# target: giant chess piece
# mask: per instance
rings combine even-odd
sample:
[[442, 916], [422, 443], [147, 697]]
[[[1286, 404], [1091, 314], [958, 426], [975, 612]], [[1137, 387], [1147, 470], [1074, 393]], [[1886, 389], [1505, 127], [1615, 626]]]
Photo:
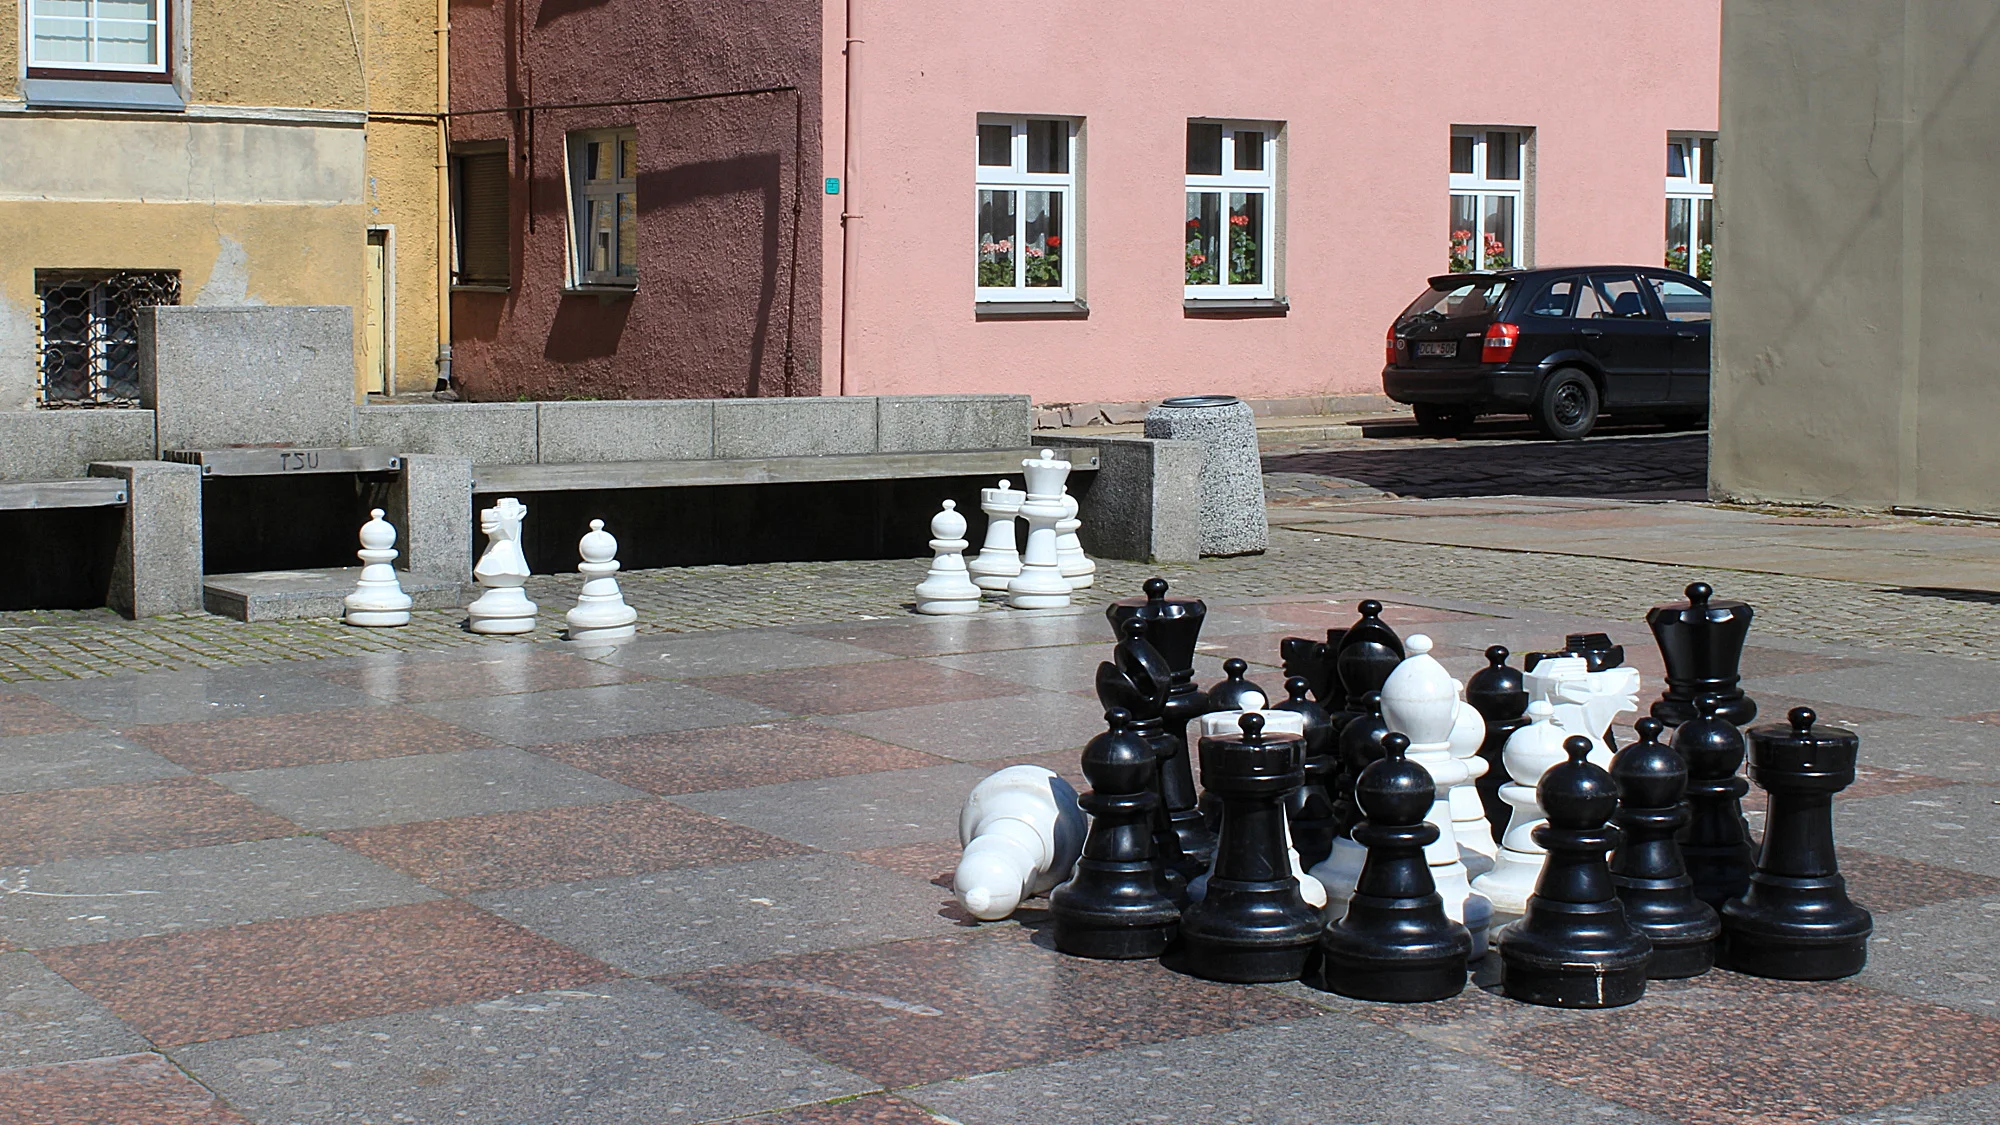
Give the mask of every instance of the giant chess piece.
[[1545, 654], [1523, 677], [1532, 698], [1547, 700], [1553, 707], [1557, 722], [1572, 733], [1588, 735], [1598, 744], [1592, 759], [1601, 767], [1607, 767], [1615, 748], [1610, 729], [1617, 715], [1637, 710], [1641, 679], [1637, 669], [1615, 664], [1592, 671], [1592, 661], [1586, 653]]
[[1335, 656], [1337, 675], [1348, 695], [1347, 706], [1350, 711], [1362, 710], [1362, 700], [1368, 692], [1379, 691], [1406, 654], [1401, 639], [1380, 617], [1383, 607], [1379, 601], [1369, 599], [1358, 603], [1360, 618], [1343, 632]]
[[1092, 788], [1079, 801], [1092, 820], [1073, 877], [1049, 894], [1056, 948], [1070, 955], [1106, 959], [1157, 958], [1167, 947], [1179, 924], [1180, 907], [1161, 890], [1162, 871], [1153, 848], [1160, 801], [1156, 792], [1158, 757], [1152, 746], [1131, 731], [1131, 715], [1119, 708], [1106, 712], [1108, 731], [1093, 738], [1083, 750], [1081, 767]]
[[1390, 731], [1409, 737], [1408, 759], [1427, 770], [1438, 792], [1427, 820], [1439, 829], [1438, 837], [1426, 846], [1425, 854], [1447, 915], [1466, 926], [1472, 937], [1472, 958], [1483, 956], [1493, 908], [1487, 899], [1473, 892], [1456, 837], [1448, 794], [1449, 788], [1471, 781], [1470, 765], [1484, 763], [1475, 757], [1466, 759], [1454, 757], [1450, 740], [1459, 705], [1458, 686], [1439, 662], [1429, 654], [1433, 644], [1427, 635], [1413, 634], [1405, 643], [1409, 654], [1388, 678], [1381, 691], [1382, 718]]
[[1063, 515], [1056, 525], [1058, 563], [1060, 572], [1070, 584], [1073, 591], [1090, 588], [1093, 584], [1097, 566], [1086, 554], [1080, 540], [1079, 531], [1081, 526], [1079, 502], [1065, 489], [1062, 497]]
[[[1346, 694], [1338, 681], [1333, 649], [1328, 643], [1301, 637], [1285, 637], [1280, 640], [1281, 668], [1287, 679], [1297, 677], [1306, 680], [1311, 697], [1324, 707], [1344, 712], [1346, 708]], [[1329, 630], [1330, 634], [1339, 635], [1338, 631]]]
[[1646, 619], [1661, 652], [1666, 670], [1666, 687], [1660, 699], [1651, 704], [1651, 715], [1672, 726], [1697, 718], [1695, 700], [1709, 693], [1719, 697], [1718, 716], [1741, 727], [1754, 720], [1757, 708], [1740, 687], [1740, 661], [1755, 609], [1742, 601], [1714, 600], [1712, 586], [1697, 581], [1686, 588], [1686, 600], [1653, 607]]
[[363, 565], [355, 591], [344, 598], [344, 622], [350, 625], [369, 627], [388, 627], [408, 625], [413, 599], [401, 589], [393, 563], [399, 552], [393, 548], [397, 537], [396, 529], [384, 519], [384, 509], [372, 509], [371, 517], [360, 529], [359, 538], [361, 546], [357, 553]]
[[1849, 900], [1837, 864], [1832, 825], [1832, 797], [1855, 781], [1859, 738], [1840, 727], [1814, 727], [1817, 715], [1808, 707], [1795, 707], [1788, 714], [1788, 724], [1770, 724], [1749, 730], [1751, 775], [1770, 797], [1763, 843], [1747, 892], [1723, 905], [1718, 961], [1725, 968], [1757, 976], [1791, 980], [1830, 980], [1855, 975], [1864, 969], [1872, 926], [1871, 913]]
[[1063, 608], [1070, 604], [1071, 584], [1062, 576], [1058, 552], [1056, 523], [1065, 516], [1062, 501], [1065, 481], [1072, 467], [1071, 462], [1056, 459], [1052, 450], [1043, 449], [1039, 457], [1022, 461], [1027, 494], [1020, 511], [1029, 524], [1021, 571], [1007, 583], [1008, 605], [1021, 609]]
[[1463, 991], [1473, 939], [1465, 927], [1447, 916], [1423, 853], [1439, 833], [1425, 817], [1437, 797], [1429, 772], [1405, 758], [1408, 739], [1392, 732], [1383, 738], [1384, 757], [1364, 770], [1356, 784], [1356, 797], [1367, 819], [1353, 831], [1367, 852], [1357, 885], [1342, 914], [1327, 927], [1320, 940], [1321, 958], [1307, 985], [1365, 1001], [1420, 1002], [1447, 999]]
[[1477, 785], [1492, 768], [1479, 752], [1486, 735], [1486, 724], [1479, 711], [1461, 699], [1456, 704], [1454, 721], [1448, 741], [1452, 757], [1460, 761], [1466, 779], [1450, 787], [1445, 795], [1451, 814], [1454, 835], [1469, 873], [1475, 877], [1491, 869], [1498, 850]]
[[1021, 560], [1017, 545], [1016, 521], [1027, 494], [1011, 487], [1008, 479], [1000, 479], [997, 488], [981, 489], [981, 508], [989, 518], [980, 554], [968, 561], [968, 572], [974, 584], [987, 594], [1004, 595], [1010, 580], [1021, 572]]
[[[1236, 734], [1241, 728], [1241, 720], [1245, 715], [1256, 714], [1264, 721], [1263, 732], [1266, 738], [1281, 734], [1303, 739], [1307, 737], [1306, 715], [1294, 711], [1261, 706], [1242, 710], [1214, 712], [1202, 716], [1199, 724], [1203, 737], [1216, 737]], [[1306, 872], [1291, 832], [1290, 811], [1299, 798], [1296, 791], [1287, 801], [1287, 827], [1286, 836], [1290, 867], [1306, 902], [1315, 908], [1326, 906], [1327, 898], [1323, 887]], [[1188, 899], [1198, 901], [1205, 895], [1209, 872], [1202, 872], [1189, 882]], [[1263, 698], [1255, 692], [1245, 692], [1243, 702], [1256, 704]], [[1220, 798], [1205, 792], [1204, 800], [1214, 800], [1219, 825]]]
[[954, 893], [969, 913], [983, 921], [1007, 918], [1024, 898], [1046, 892], [1068, 879], [1077, 861], [1088, 825], [1071, 784], [1044, 767], [1024, 764], [1007, 767], [988, 776], [974, 787], [960, 813], [960, 836], [964, 849], [954, 875]]
[[1538, 785], [1547, 770], [1565, 760], [1564, 740], [1569, 734], [1555, 722], [1553, 707], [1543, 699], [1528, 705], [1529, 724], [1511, 735], [1503, 751], [1503, 763], [1510, 778], [1499, 791], [1511, 814], [1492, 870], [1474, 880], [1473, 889], [1490, 901], [1497, 912], [1512, 914], [1523, 912], [1542, 870], [1546, 856], [1533, 833], [1546, 819], [1537, 797]]
[[625, 603], [615, 575], [621, 567], [615, 557], [618, 545], [615, 538], [604, 530], [604, 520], [594, 518], [579, 543], [580, 563], [578, 569], [584, 579], [577, 604], [565, 615], [568, 640], [575, 642], [603, 644], [629, 639], [636, 635], [637, 611]]
[[1362, 710], [1354, 715], [1342, 730], [1337, 743], [1342, 767], [1335, 780], [1334, 802], [1335, 834], [1327, 857], [1308, 871], [1324, 888], [1328, 896], [1328, 916], [1338, 918], [1357, 883], [1367, 850], [1351, 836], [1361, 818], [1355, 791], [1356, 780], [1369, 765], [1383, 756], [1382, 739], [1389, 731], [1381, 716], [1381, 693], [1372, 690], [1362, 699]]
[[1745, 744], [1740, 730], [1718, 714], [1722, 700], [1709, 694], [1696, 699], [1697, 717], [1678, 726], [1671, 744], [1689, 766], [1687, 797], [1691, 820], [1679, 835], [1684, 860], [1693, 883], [1695, 896], [1718, 911], [1726, 901], [1746, 892], [1754, 865], [1755, 847], [1741, 804], [1750, 784], [1739, 772], [1745, 757]]
[[1113, 601], [1105, 610], [1116, 636], [1122, 637], [1121, 624], [1128, 617], [1143, 617], [1147, 623], [1146, 637], [1172, 669], [1172, 683], [1163, 714], [1164, 730], [1176, 740], [1172, 755], [1162, 759], [1159, 788], [1167, 817], [1179, 839], [1181, 850], [1204, 869], [1213, 855], [1215, 840], [1200, 814], [1188, 739], [1189, 723], [1209, 710], [1206, 695], [1194, 682], [1194, 657], [1207, 607], [1199, 598], [1169, 595], [1169, 583], [1155, 576], [1143, 583], [1144, 596]]
[[964, 537], [967, 526], [965, 518], [957, 512], [955, 500], [943, 500], [942, 510], [931, 520], [932, 539], [928, 542], [934, 556], [926, 577], [916, 588], [916, 612], [930, 615], [960, 615], [979, 612], [981, 591], [970, 579], [962, 553], [969, 544]]
[[1185, 743], [1165, 726], [1164, 717], [1171, 693], [1173, 675], [1165, 657], [1150, 643], [1149, 634], [1155, 622], [1137, 615], [1121, 620], [1122, 640], [1114, 648], [1112, 661], [1100, 663], [1094, 685], [1100, 704], [1109, 710], [1120, 710], [1130, 717], [1133, 735], [1150, 745], [1160, 766], [1153, 777], [1163, 796], [1153, 810], [1154, 828], [1153, 852], [1161, 873], [1160, 892], [1177, 902], [1185, 902], [1187, 882], [1206, 870], [1206, 859], [1187, 855], [1165, 809], [1160, 776], [1173, 761], [1186, 758]]
[[1618, 751], [1609, 770], [1619, 793], [1619, 808], [1613, 820], [1621, 835], [1609, 862], [1612, 879], [1630, 920], [1653, 944], [1647, 973], [1650, 979], [1680, 979], [1704, 974], [1714, 964], [1719, 921], [1714, 910], [1696, 897], [1675, 836], [1688, 817], [1684, 802], [1689, 768], [1678, 753], [1658, 740], [1665, 725], [1648, 716], [1635, 723], [1638, 741]]
[[1496, 941], [1503, 961], [1503, 990], [1507, 996], [1524, 1002], [1563, 1008], [1611, 1008], [1636, 1002], [1644, 994], [1651, 943], [1629, 920], [1614, 887], [1605, 856], [1617, 837], [1606, 825], [1619, 800], [1612, 778], [1604, 769], [1587, 760], [1594, 746], [1589, 738], [1571, 734], [1563, 744], [1567, 760], [1548, 770], [1537, 787], [1548, 821], [1535, 830], [1535, 839], [1549, 856], [1522, 918], [1503, 929]]
[[520, 543], [527, 507], [514, 497], [504, 497], [480, 513], [481, 528], [489, 543], [475, 566], [474, 579], [485, 591], [468, 606], [469, 630], [484, 635], [512, 635], [533, 631], [537, 605], [528, 599], [522, 588], [530, 574]]
[[1486, 722], [1486, 734], [1479, 751], [1480, 756], [1488, 762], [1489, 770], [1477, 780], [1478, 793], [1486, 813], [1496, 845], [1509, 820], [1510, 808], [1499, 796], [1498, 790], [1508, 777], [1502, 759], [1505, 743], [1514, 732], [1527, 725], [1526, 708], [1531, 700], [1522, 673], [1506, 664], [1511, 653], [1504, 646], [1494, 645], [1484, 651], [1489, 666], [1476, 671], [1467, 681], [1464, 699], [1481, 713]]
[[[1271, 696], [1264, 689], [1246, 678], [1248, 662], [1231, 656], [1222, 663], [1225, 679], [1209, 688], [1206, 693], [1210, 714], [1261, 710], [1268, 705]], [[1210, 791], [1207, 778], [1201, 778], [1202, 792], [1197, 804], [1205, 825], [1212, 831], [1218, 829], [1221, 812], [1220, 799]]]
[[1290, 866], [1286, 837], [1285, 800], [1302, 781], [1303, 740], [1295, 735], [1265, 736], [1263, 716], [1253, 713], [1242, 716], [1240, 734], [1200, 739], [1201, 770], [1223, 800], [1223, 818], [1207, 896], [1184, 910], [1177, 939], [1162, 960], [1170, 969], [1213, 980], [1250, 983], [1298, 980], [1323, 926], [1320, 911], [1306, 904]]
[[1339, 769], [1335, 727], [1325, 708], [1309, 697], [1309, 683], [1304, 677], [1286, 679], [1287, 699], [1274, 707], [1302, 716], [1305, 747], [1303, 786], [1287, 805], [1293, 842], [1303, 865], [1309, 869], [1325, 859], [1331, 850], [1334, 833], [1332, 786]]

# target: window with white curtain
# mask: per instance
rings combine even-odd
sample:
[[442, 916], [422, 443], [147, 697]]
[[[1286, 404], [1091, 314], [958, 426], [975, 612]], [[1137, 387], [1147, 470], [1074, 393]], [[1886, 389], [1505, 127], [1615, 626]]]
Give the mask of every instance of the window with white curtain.
[[1068, 301], [1076, 298], [1076, 249], [1077, 127], [1071, 119], [981, 116], [977, 120], [976, 215], [976, 300], [981, 301]]
[[1190, 120], [1187, 125], [1184, 272], [1185, 298], [1270, 298], [1274, 295], [1275, 221], [1277, 198], [1277, 125], [1270, 123], [1237, 123]]
[[164, 74], [167, 68], [165, 0], [27, 0], [28, 68], [43, 69]]

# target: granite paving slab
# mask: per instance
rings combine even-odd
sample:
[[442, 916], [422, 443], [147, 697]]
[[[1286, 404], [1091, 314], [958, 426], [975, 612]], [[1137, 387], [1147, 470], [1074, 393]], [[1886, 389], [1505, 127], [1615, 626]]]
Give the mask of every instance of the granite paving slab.
[[44, 791], [0, 796], [0, 868], [69, 859], [194, 847], [294, 835], [300, 828], [204, 777], [171, 777], [153, 781]]
[[0, 1069], [0, 1088], [8, 1092], [0, 1101], [0, 1125], [248, 1125], [248, 1121], [157, 1053], [137, 1053], [16, 1069]]
[[1095, 697], [1062, 692], [1035, 693], [826, 716], [819, 721], [886, 742], [913, 747], [960, 761], [1009, 760], [1068, 748], [1079, 748], [1104, 729], [1104, 709]]
[[183, 775], [188, 771], [128, 738], [95, 728], [0, 738], [0, 794], [152, 780]]
[[551, 651], [547, 645], [483, 645], [439, 653], [382, 653], [336, 661], [319, 661], [307, 667], [312, 675], [393, 703], [420, 703], [633, 682], [644, 678], [638, 674], [565, 652]]
[[956, 834], [960, 809], [970, 788], [993, 771], [980, 765], [952, 765], [813, 780], [675, 796], [672, 801], [831, 852], [932, 840]]
[[441, 720], [512, 745], [527, 746], [783, 719], [783, 712], [684, 683], [644, 682], [420, 704], [416, 709]]
[[245, 715], [264, 715], [370, 705], [380, 702], [353, 690], [287, 668], [251, 666], [30, 683], [21, 685], [52, 704], [91, 720], [118, 726], [194, 722]]
[[2000, 726], [1941, 719], [1902, 719], [1869, 724], [1861, 733], [1860, 758], [1865, 763], [1955, 780], [1989, 784], [2000, 783]]
[[[85, 1059], [143, 1051], [150, 1045], [96, 1000], [81, 992], [25, 952], [0, 954], [0, 1067], [17, 1067]], [[5, 1089], [5, 1079], [0, 1077], [0, 1089]]]
[[1844, 846], [1991, 876], [2000, 876], [2000, 787], [1959, 785], [1913, 793], [1863, 798], [1837, 802], [1835, 810], [1835, 838]]
[[662, 795], [710, 791], [945, 764], [948, 759], [805, 721], [748, 724], [537, 746], [534, 752], [635, 788]]
[[953, 1125], [910, 1102], [892, 1095], [882, 1094], [815, 1104], [739, 1120], [746, 1125]]
[[906, 705], [959, 702], [1018, 693], [1018, 684], [916, 661], [899, 661], [768, 672], [705, 679], [704, 688], [801, 715], [842, 715]]
[[2000, 1019], [2000, 885], [1972, 897], [1931, 903], [1909, 911], [1876, 914], [1865, 981], [1872, 987]]
[[658, 679], [681, 679], [888, 660], [896, 658], [887, 652], [797, 632], [774, 630], [756, 630], [668, 636], [643, 636], [613, 647], [579, 647], [578, 652], [593, 661], [639, 672]]
[[919, 621], [871, 622], [797, 628], [793, 631], [907, 657], [921, 657], [1096, 642], [1113, 639], [1101, 608], [1104, 602], [1124, 595], [1108, 587], [1092, 590], [1090, 603], [1067, 610], [1043, 611], [992, 610], [973, 617], [953, 617]]
[[370, 706], [290, 714], [245, 716], [215, 720], [124, 728], [124, 735], [194, 772], [213, 773], [288, 767], [493, 747], [495, 743], [486, 737], [399, 706]]
[[0, 737], [10, 737], [47, 734], [85, 729], [90, 725], [89, 720], [26, 691], [0, 691]]
[[2000, 879], [1906, 859], [1842, 847], [1837, 849], [1838, 861], [1851, 898], [1876, 914], [1908, 910], [1954, 899], [2000, 895]]
[[644, 796], [637, 791], [567, 765], [509, 747], [453, 753], [419, 754], [386, 759], [219, 774], [213, 779], [246, 798], [315, 831], [431, 820], [553, 806], [609, 802]]
[[963, 845], [955, 838], [943, 839], [857, 850], [846, 853], [852, 858], [949, 889], [952, 875], [962, 855]]
[[1866, 665], [1777, 677], [1761, 681], [1759, 686], [1773, 694], [1839, 701], [1846, 705], [1887, 713], [1898, 713], [1940, 718], [1992, 709], [2000, 699], [2000, 674], [1989, 663], [1939, 656], [1924, 660], [1897, 657]]
[[873, 1084], [646, 981], [614, 980], [550, 991], [492, 994], [491, 998], [420, 1012], [355, 1019], [298, 1032], [257, 1035], [181, 1048], [173, 1055], [196, 1076], [263, 1122], [472, 1122], [514, 1125], [637, 1125], [718, 1120], [868, 1091]]

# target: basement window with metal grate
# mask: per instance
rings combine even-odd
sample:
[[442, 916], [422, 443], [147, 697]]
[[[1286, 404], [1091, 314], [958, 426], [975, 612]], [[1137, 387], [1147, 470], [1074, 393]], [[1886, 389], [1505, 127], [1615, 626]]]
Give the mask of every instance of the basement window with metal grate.
[[137, 312], [141, 307], [180, 304], [180, 273], [172, 270], [36, 270], [34, 274], [40, 312], [38, 327], [40, 406], [47, 408], [136, 406], [139, 398]]

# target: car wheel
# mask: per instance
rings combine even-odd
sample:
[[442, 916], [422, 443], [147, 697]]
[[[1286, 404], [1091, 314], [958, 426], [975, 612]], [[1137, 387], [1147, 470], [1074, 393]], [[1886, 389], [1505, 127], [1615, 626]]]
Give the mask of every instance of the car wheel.
[[1412, 408], [1419, 431], [1429, 435], [1453, 437], [1463, 434], [1477, 418], [1477, 413], [1468, 406], [1456, 405], [1414, 404]]
[[1589, 434], [1595, 426], [1599, 411], [1599, 396], [1594, 382], [1584, 373], [1575, 369], [1560, 369], [1545, 380], [1535, 403], [1533, 419], [1543, 434], [1556, 440], [1578, 440]]

